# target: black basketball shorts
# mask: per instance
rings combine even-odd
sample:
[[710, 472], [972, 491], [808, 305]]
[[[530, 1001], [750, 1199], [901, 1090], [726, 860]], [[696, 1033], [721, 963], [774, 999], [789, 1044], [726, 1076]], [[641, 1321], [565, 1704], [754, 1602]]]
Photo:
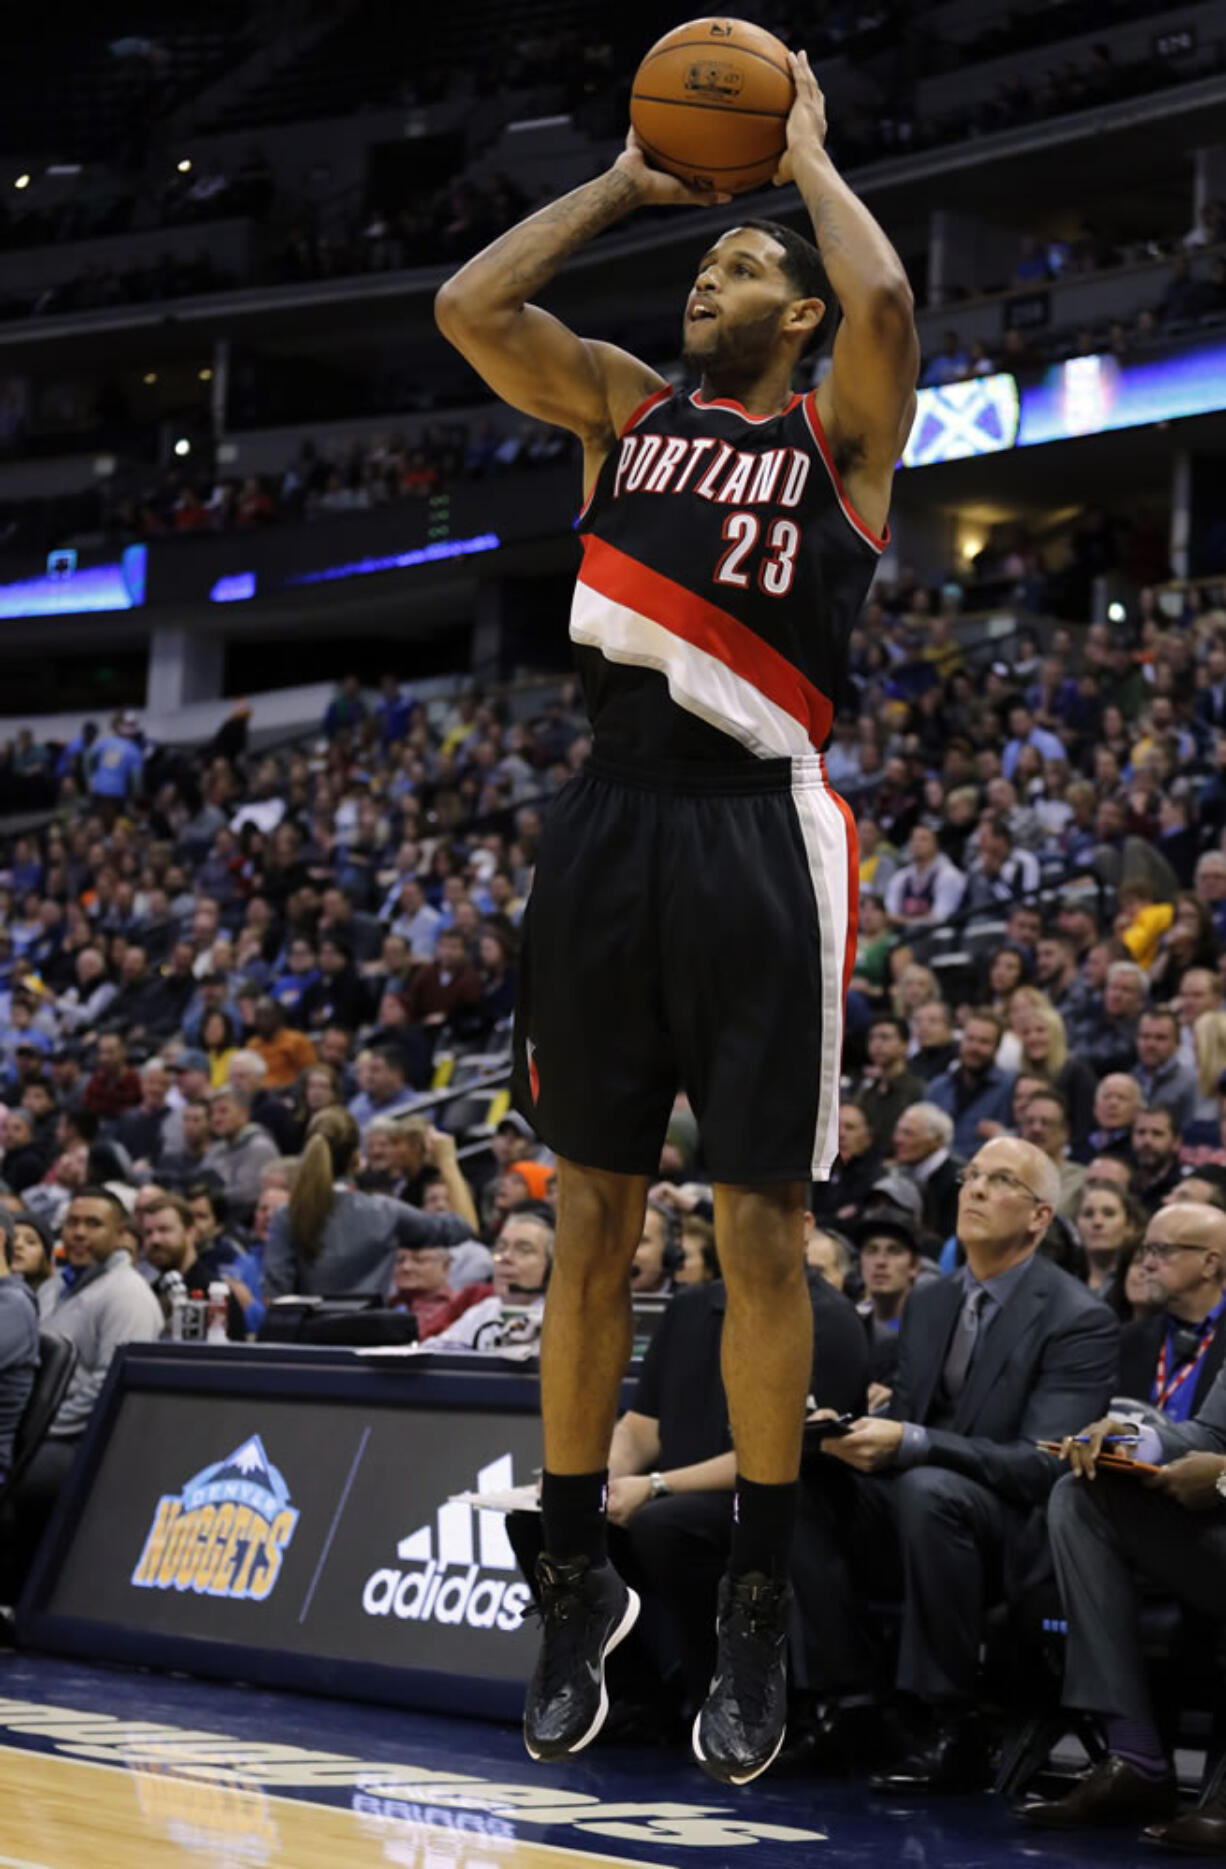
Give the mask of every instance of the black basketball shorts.
[[706, 1168], [714, 1180], [734, 1185], [827, 1178], [836, 1154], [844, 991], [856, 943], [857, 844], [852, 813], [829, 785], [820, 756], [759, 761], [741, 768], [622, 769], [596, 753], [553, 802], [545, 821], [525, 921], [515, 1025], [513, 1086], [516, 1104], [556, 1154], [581, 1166], [654, 1177], [677, 1090], [687, 1092], [699, 1126]]

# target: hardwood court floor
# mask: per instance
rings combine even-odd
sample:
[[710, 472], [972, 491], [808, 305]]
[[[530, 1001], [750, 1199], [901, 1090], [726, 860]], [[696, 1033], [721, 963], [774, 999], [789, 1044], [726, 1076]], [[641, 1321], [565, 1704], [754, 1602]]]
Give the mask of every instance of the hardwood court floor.
[[606, 1869], [613, 1864], [696, 1869], [870, 1869], [899, 1862], [909, 1869], [1091, 1869], [1136, 1869], [1162, 1860], [1130, 1837], [1045, 1839], [1023, 1832], [997, 1800], [987, 1796], [897, 1804], [875, 1799], [864, 1784], [819, 1784], [773, 1773], [737, 1794], [709, 1782], [685, 1754], [597, 1745], [566, 1767], [532, 1766], [516, 1731], [489, 1724], [0, 1653], [0, 1869], [399, 1869]]

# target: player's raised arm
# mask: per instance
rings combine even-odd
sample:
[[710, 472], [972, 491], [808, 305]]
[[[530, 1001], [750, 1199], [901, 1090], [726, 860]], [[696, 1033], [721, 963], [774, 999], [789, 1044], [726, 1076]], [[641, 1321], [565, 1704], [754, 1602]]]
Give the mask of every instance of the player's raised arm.
[[610, 170], [519, 223], [468, 262], [435, 296], [438, 327], [500, 398], [528, 414], [576, 432], [591, 450], [605, 450], [626, 418], [663, 381], [654, 370], [611, 345], [579, 338], [556, 318], [529, 302], [552, 278], [569, 255], [637, 207], [664, 204], [710, 205], [721, 198], [701, 193], [646, 164], [634, 132]]
[[880, 225], [837, 172], [824, 146], [826, 131], [825, 101], [805, 53], [791, 59], [797, 97], [788, 122], [788, 147], [775, 178], [776, 182], [794, 181], [810, 213], [821, 258], [843, 314], [832, 351], [832, 369], [822, 388], [837, 439], [846, 443], [867, 471], [891, 475], [913, 420], [919, 355], [912, 293], [901, 260]]

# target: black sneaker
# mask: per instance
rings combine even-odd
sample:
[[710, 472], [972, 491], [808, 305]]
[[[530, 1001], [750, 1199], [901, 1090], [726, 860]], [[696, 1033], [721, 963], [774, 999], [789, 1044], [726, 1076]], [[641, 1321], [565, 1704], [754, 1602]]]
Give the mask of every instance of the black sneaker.
[[641, 1602], [608, 1561], [593, 1567], [585, 1556], [564, 1564], [543, 1553], [536, 1562], [537, 1603], [542, 1626], [542, 1648], [527, 1691], [523, 1726], [526, 1749], [536, 1761], [555, 1761], [579, 1752], [597, 1736], [607, 1717], [609, 1704], [604, 1675], [605, 1658], [629, 1634], [638, 1617]]
[[786, 1626], [791, 1594], [787, 1581], [775, 1581], [757, 1572], [734, 1579], [727, 1575], [721, 1580], [717, 1624], [718, 1646], [716, 1668], [706, 1702], [698, 1714], [692, 1733], [695, 1757], [709, 1775], [725, 1784], [745, 1785], [768, 1768], [784, 1744], [787, 1711]]

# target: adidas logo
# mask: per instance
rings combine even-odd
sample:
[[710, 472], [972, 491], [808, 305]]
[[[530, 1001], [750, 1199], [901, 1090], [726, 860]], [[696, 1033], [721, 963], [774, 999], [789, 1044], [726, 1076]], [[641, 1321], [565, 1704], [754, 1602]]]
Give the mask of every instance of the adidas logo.
[[[438, 1509], [434, 1526], [427, 1524], [398, 1541], [397, 1557], [403, 1567], [375, 1570], [363, 1588], [362, 1607], [367, 1616], [455, 1625], [513, 1633], [519, 1629], [531, 1599], [528, 1587], [518, 1576], [518, 1568], [502, 1515], [450, 1500]], [[514, 1486], [512, 1455], [506, 1454], [478, 1471], [476, 1492], [502, 1491]]]

